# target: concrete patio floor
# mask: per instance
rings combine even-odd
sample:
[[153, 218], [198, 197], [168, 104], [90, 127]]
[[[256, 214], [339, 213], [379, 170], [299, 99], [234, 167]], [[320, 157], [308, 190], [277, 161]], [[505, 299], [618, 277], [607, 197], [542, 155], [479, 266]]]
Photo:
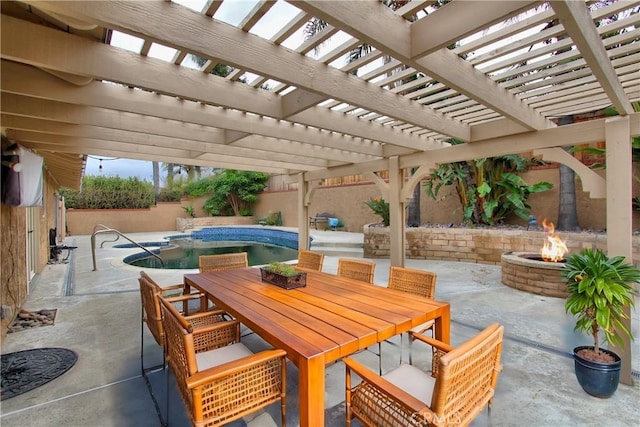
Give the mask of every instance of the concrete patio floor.
[[[69, 264], [48, 265], [32, 284], [29, 297], [23, 308], [28, 310], [57, 309], [56, 324], [10, 334], [2, 341], [2, 354], [39, 347], [65, 347], [78, 353], [77, 364], [62, 376], [33, 390], [1, 402], [0, 423], [3, 427], [60, 426], [155, 426], [160, 425], [153, 402], [140, 372], [140, 308], [138, 283], [139, 269], [122, 263], [122, 258], [139, 250], [112, 248], [113, 242], [97, 248], [98, 270], [92, 271], [90, 236], [70, 236], [64, 243], [78, 246]], [[451, 303], [451, 339], [454, 346], [462, 342], [490, 323], [499, 322], [505, 326], [505, 339], [502, 356], [503, 367], [490, 417], [486, 410], [474, 421], [473, 426], [570, 426], [640, 426], [640, 339], [632, 345], [635, 386], [620, 385], [614, 396], [606, 400], [588, 396], [576, 382], [570, 350], [577, 345], [589, 344], [589, 339], [573, 332], [574, 318], [564, 313], [564, 300], [521, 292], [500, 284], [500, 266], [437, 261], [408, 260], [406, 266], [434, 271], [438, 274], [436, 298]], [[344, 426], [344, 365], [339, 362], [327, 365], [325, 426]], [[325, 249], [335, 244], [336, 250], [325, 257], [324, 272], [336, 273], [340, 247], [362, 243], [362, 234], [311, 230], [316, 245]], [[287, 422], [290, 427], [298, 425], [296, 367], [288, 362]], [[266, 410], [233, 425], [255, 427], [279, 425], [279, 406], [273, 405]], [[170, 384], [170, 425], [187, 426], [188, 420], [174, 385]], [[146, 270], [163, 286], [181, 282], [183, 273], [197, 270]], [[383, 370], [390, 370], [399, 363], [400, 341], [396, 338], [395, 344], [383, 343]], [[162, 352], [145, 328], [145, 365], [150, 366], [160, 363]], [[149, 376], [163, 412], [165, 407], [165, 377], [161, 370]], [[389, 260], [373, 260], [377, 264], [374, 284], [386, 286]], [[128, 234], [137, 242], [158, 241], [174, 232]], [[416, 344], [413, 349], [415, 363], [425, 368], [429, 363], [426, 348]], [[244, 338], [244, 343], [256, 351], [269, 345], [254, 334]], [[369, 352], [361, 352], [354, 356], [376, 370], [378, 357]], [[636, 310], [633, 320], [633, 334], [640, 337], [640, 324]], [[111, 236], [101, 236], [98, 241], [111, 240]], [[352, 251], [341, 256], [352, 257]]]

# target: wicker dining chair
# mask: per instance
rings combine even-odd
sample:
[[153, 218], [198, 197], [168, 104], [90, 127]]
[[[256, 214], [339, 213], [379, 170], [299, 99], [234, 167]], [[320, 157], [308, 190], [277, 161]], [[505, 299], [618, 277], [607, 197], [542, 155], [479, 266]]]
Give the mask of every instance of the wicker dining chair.
[[323, 253], [300, 249], [298, 253], [298, 262], [296, 266], [297, 269], [300, 269], [316, 271], [322, 271], [324, 255]]
[[[182, 313], [188, 314], [193, 308], [193, 315], [187, 317], [194, 325], [198, 326], [213, 324], [224, 320], [224, 312], [210, 308], [204, 293], [185, 293], [185, 286], [180, 284], [164, 287], [160, 286], [148, 275], [142, 270], [139, 279], [141, 302], [141, 330], [140, 351], [141, 373], [146, 383], [154, 404], [158, 406], [152, 387], [147, 375], [154, 370], [164, 369], [166, 358], [166, 348], [165, 331], [163, 325], [160, 299], [165, 298], [172, 304], [181, 308]], [[156, 343], [163, 349], [163, 364], [145, 368], [144, 361], [144, 327], [145, 323]]]
[[[486, 406], [491, 407], [501, 366], [500, 361], [504, 327], [494, 323], [463, 344], [455, 348], [422, 334], [415, 334], [414, 338], [438, 348], [437, 356], [432, 362], [432, 370], [430, 374], [408, 364], [403, 364], [381, 377], [351, 357], [343, 359], [346, 366], [346, 425], [350, 426], [354, 417], [367, 426], [385, 427], [410, 426], [449, 426], [468, 425]], [[361, 378], [361, 382], [351, 381], [354, 374]]]
[[265, 350], [255, 354], [240, 342], [240, 323], [236, 320], [226, 321], [202, 328], [194, 328], [188, 319], [182, 316], [173, 305], [165, 300], [161, 300], [167, 343], [167, 362], [175, 377], [178, 389], [193, 426], [216, 426], [229, 423], [280, 400], [282, 426], [286, 426], [286, 351], [278, 349]]
[[[428, 271], [395, 266], [390, 266], [388, 282], [388, 288], [397, 290], [433, 299], [435, 295], [437, 275], [435, 272]], [[411, 329], [412, 332], [419, 333], [423, 333], [428, 330], [431, 330], [431, 336], [435, 338], [435, 320], [430, 320]], [[412, 345], [412, 335], [409, 333], [409, 363], [412, 364], [412, 355], [411, 351]], [[401, 349], [402, 347], [402, 335], [401, 337]], [[401, 353], [401, 363], [402, 361], [402, 350]]]
[[376, 264], [371, 262], [351, 259], [338, 259], [338, 265], [337, 276], [346, 277], [373, 284], [374, 272]]
[[241, 268], [245, 268], [248, 267], [247, 252], [241, 252], [239, 253], [207, 255], [203, 255], [199, 256], [199, 266], [200, 272], [217, 271]]

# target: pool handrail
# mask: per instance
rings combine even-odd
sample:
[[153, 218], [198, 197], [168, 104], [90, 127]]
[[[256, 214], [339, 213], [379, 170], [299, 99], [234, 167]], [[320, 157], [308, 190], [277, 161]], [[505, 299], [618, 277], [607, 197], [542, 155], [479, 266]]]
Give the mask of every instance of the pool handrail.
[[[147, 248], [136, 242], [124, 234], [117, 230], [106, 226], [102, 224], [98, 224], [94, 226], [94, 228], [91, 237], [91, 243], [93, 266], [93, 271], [97, 271], [95, 236], [98, 234], [109, 233], [113, 233], [124, 238], [130, 242], [144, 251], [148, 253], [152, 256], [158, 259], [164, 268], [164, 262], [161, 257], [157, 254], [151, 251]], [[102, 227], [102, 229], [98, 229], [98, 227]]]

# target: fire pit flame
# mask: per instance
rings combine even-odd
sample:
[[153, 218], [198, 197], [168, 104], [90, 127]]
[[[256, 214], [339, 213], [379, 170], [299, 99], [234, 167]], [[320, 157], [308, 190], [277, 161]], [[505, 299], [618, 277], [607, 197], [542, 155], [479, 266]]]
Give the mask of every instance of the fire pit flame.
[[561, 262], [564, 256], [568, 251], [567, 247], [564, 242], [555, 234], [555, 225], [551, 222], [548, 223], [545, 218], [542, 224], [545, 232], [547, 235], [547, 241], [545, 242], [541, 251], [541, 258], [546, 261], [551, 262]]

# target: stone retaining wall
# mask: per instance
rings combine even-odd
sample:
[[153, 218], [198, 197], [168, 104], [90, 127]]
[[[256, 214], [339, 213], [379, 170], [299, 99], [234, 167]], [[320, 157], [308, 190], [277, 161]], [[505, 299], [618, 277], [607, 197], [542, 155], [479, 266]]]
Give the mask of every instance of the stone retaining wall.
[[[518, 252], [539, 253], [547, 235], [541, 231], [476, 229], [462, 228], [437, 228], [418, 227], [406, 229], [405, 257], [411, 259], [445, 260], [500, 265], [502, 253], [511, 251]], [[389, 228], [366, 225], [364, 229], [364, 258], [390, 258], [390, 245]], [[606, 249], [606, 234], [558, 232], [559, 237], [565, 241], [570, 253], [578, 252], [584, 248], [591, 247]], [[639, 250], [640, 244], [640, 237], [633, 236], [633, 261], [637, 264], [640, 260]]]
[[237, 225], [256, 225], [256, 216], [220, 216], [218, 217], [208, 217], [186, 218], [176, 218], [176, 230], [183, 232], [190, 229], [196, 229], [206, 227]]

